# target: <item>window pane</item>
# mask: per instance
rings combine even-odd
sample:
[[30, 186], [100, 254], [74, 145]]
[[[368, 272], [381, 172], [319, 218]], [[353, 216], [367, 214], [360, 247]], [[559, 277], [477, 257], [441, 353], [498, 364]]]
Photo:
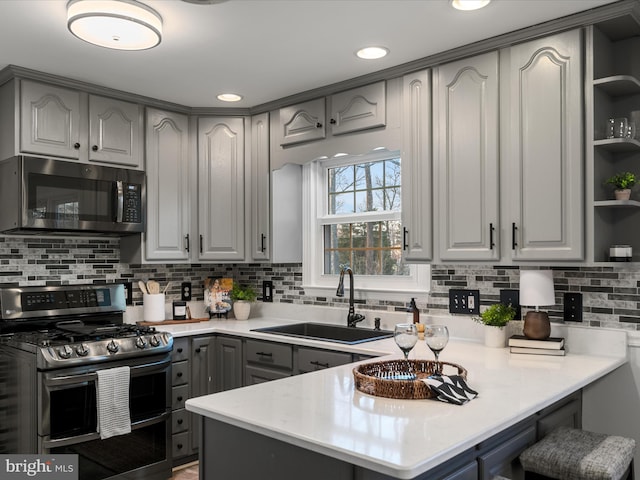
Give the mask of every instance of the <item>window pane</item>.
[[409, 267], [402, 262], [402, 239], [400, 221], [394, 221], [366, 222], [324, 225], [324, 260], [325, 274], [339, 274], [341, 265], [350, 265], [356, 275], [409, 275]]
[[329, 193], [337, 193], [354, 190], [354, 167], [352, 165], [329, 169], [329, 176], [328, 174], [329, 184], [328, 189]]

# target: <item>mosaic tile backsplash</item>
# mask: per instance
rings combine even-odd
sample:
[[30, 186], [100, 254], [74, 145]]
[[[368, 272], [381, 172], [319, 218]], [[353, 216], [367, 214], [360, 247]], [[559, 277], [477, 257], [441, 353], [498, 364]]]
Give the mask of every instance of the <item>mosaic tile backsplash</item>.
[[[136, 285], [137, 280], [155, 279], [163, 285], [171, 281], [167, 294], [167, 301], [180, 299], [180, 282], [192, 281], [194, 300], [203, 300], [203, 282], [206, 277], [231, 277], [244, 284], [251, 284], [261, 293], [262, 280], [272, 280], [274, 285], [273, 297], [275, 302], [329, 306], [341, 306], [347, 301], [343, 298], [306, 296], [302, 283], [302, 264], [193, 264], [139, 265], [119, 263], [119, 239], [49, 238], [0, 236], [0, 285], [43, 285], [133, 282], [133, 304], [141, 304], [142, 296]], [[640, 330], [640, 269], [636, 264], [620, 264], [601, 266], [553, 267], [557, 306], [548, 308], [552, 321], [562, 321], [564, 313], [563, 301], [565, 292], [582, 293], [584, 325]], [[500, 289], [518, 289], [519, 268], [488, 265], [433, 265], [431, 291], [428, 297], [416, 299], [422, 313], [439, 314], [448, 313], [448, 289], [453, 288], [480, 289], [482, 306], [499, 301]], [[366, 301], [359, 300], [357, 307], [371, 310], [392, 311], [404, 310], [408, 303], [381, 299]]]

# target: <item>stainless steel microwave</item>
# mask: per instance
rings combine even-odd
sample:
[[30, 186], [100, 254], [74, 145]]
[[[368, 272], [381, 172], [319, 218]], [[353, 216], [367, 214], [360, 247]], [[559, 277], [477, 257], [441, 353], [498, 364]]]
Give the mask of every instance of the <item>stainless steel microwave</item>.
[[146, 178], [144, 172], [133, 170], [38, 157], [17, 156], [0, 162], [0, 233], [35, 234], [84, 235], [101, 234], [120, 236], [144, 231], [146, 216]]

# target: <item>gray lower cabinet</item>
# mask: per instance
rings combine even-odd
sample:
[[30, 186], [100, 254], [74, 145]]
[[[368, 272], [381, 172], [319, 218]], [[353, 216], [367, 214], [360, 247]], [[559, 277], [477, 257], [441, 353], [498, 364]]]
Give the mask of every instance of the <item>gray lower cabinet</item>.
[[[292, 480], [300, 478], [300, 471], [304, 471], [306, 480], [333, 478], [339, 480], [394, 480], [392, 477], [253, 432], [202, 416], [199, 420], [203, 425], [204, 449], [200, 453], [201, 478], [205, 480], [220, 478], [253, 478], [257, 476], [264, 479]], [[561, 425], [580, 428], [581, 404], [581, 392], [579, 391], [544, 409], [515, 425], [510, 427], [411, 480], [489, 480], [498, 475], [515, 480], [522, 480], [524, 476], [519, 461], [519, 454], [549, 431]], [[252, 462], [237, 462], [237, 451], [251, 451]]]
[[259, 340], [247, 339], [244, 346], [245, 385], [250, 385], [267, 381], [291, 376], [293, 372], [293, 349], [292, 345]]
[[216, 371], [215, 388], [216, 392], [224, 391], [240, 387], [244, 385], [243, 372], [243, 340], [240, 338], [225, 336], [217, 336], [215, 343], [215, 367]]
[[323, 350], [314, 348], [302, 347], [298, 347], [294, 359], [294, 373], [301, 374], [313, 371], [320, 370], [350, 363], [353, 361], [352, 354], [348, 353]]

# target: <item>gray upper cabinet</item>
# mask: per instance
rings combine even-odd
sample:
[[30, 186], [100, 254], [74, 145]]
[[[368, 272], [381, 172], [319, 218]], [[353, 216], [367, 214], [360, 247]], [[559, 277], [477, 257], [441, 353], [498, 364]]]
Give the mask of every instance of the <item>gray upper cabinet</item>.
[[20, 152], [55, 156], [73, 159], [80, 159], [80, 150], [83, 146], [80, 139], [81, 107], [80, 92], [68, 89], [30, 81], [22, 80], [20, 84]]
[[197, 261], [234, 261], [245, 260], [245, 220], [244, 119], [233, 117], [200, 117], [198, 121], [198, 232]]
[[146, 139], [147, 153], [146, 169], [147, 175], [147, 227], [145, 237], [146, 260], [163, 260], [186, 261], [189, 257], [190, 240], [189, 235], [189, 223], [190, 203], [188, 142], [189, 138], [189, 124], [187, 115], [153, 109], [147, 109]]
[[329, 96], [279, 109], [279, 145], [284, 146], [323, 139], [330, 135], [339, 135], [386, 126], [386, 82], [382, 81], [373, 84], [355, 88]]
[[332, 135], [337, 135], [386, 126], [386, 87], [385, 82], [377, 82], [377, 83], [353, 89], [335, 94], [329, 97], [330, 107], [330, 115], [329, 122]]
[[142, 155], [143, 124], [142, 117], [142, 107], [131, 103], [98, 96], [89, 95], [89, 161], [121, 165], [136, 168], [143, 168]]
[[270, 173], [269, 150], [269, 113], [264, 113], [251, 117], [251, 144], [250, 167], [250, 187], [247, 195], [250, 199], [250, 205], [249, 246], [253, 260], [269, 260], [272, 241], [270, 231], [271, 218], [270, 213]]
[[280, 109], [280, 145], [285, 146], [309, 141], [322, 139], [326, 137], [325, 122], [325, 98], [321, 98], [299, 104], [286, 107]]
[[432, 239], [432, 168], [431, 143], [431, 70], [425, 70], [412, 74], [406, 75], [403, 79], [402, 102], [403, 127], [402, 150], [402, 211], [403, 233], [403, 257], [406, 262], [421, 262], [431, 260], [433, 252]]
[[583, 70], [581, 30], [574, 30], [514, 46], [503, 51], [505, 61], [500, 63], [503, 70], [501, 113], [503, 188], [502, 204], [505, 208], [504, 225], [514, 260], [580, 260], [584, 258], [584, 207], [583, 124]]
[[19, 98], [20, 125], [19, 146], [12, 154], [27, 153], [121, 166], [138, 169], [143, 169], [143, 124], [142, 107], [137, 104], [95, 95], [89, 95], [83, 92], [27, 80], [21, 80]]
[[499, 64], [497, 51], [455, 62], [438, 67], [434, 72], [434, 160], [436, 175], [435, 184], [438, 219], [438, 247], [440, 260], [495, 260], [499, 258], [499, 207], [498, 139], [499, 135]]

